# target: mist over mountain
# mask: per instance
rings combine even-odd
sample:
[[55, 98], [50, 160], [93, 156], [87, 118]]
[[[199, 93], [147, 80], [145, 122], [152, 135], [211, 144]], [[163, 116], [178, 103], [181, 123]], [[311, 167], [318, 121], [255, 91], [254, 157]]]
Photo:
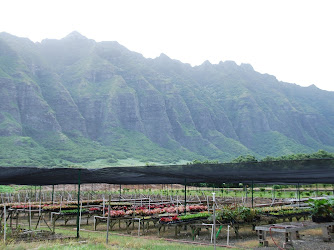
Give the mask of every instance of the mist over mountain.
[[249, 64], [237, 65], [233, 60], [212, 64], [206, 60], [202, 65], [193, 67], [162, 54], [154, 59], [144, 58], [141, 54], [133, 52], [116, 42], [96, 42], [83, 36], [77, 32], [73, 32], [61, 40], [47, 39], [37, 43], [5, 33], [0, 33], [0, 165], [59, 165], [99, 163], [103, 165], [118, 164], [121, 160], [130, 159], [147, 162], [175, 163], [182, 160], [213, 159], [228, 161], [240, 155], [251, 154], [260, 158], [268, 155], [275, 156], [293, 153], [309, 153], [321, 149], [334, 152], [334, 92], [320, 90], [316, 86], [304, 87], [279, 81], [273, 76], [256, 72]]

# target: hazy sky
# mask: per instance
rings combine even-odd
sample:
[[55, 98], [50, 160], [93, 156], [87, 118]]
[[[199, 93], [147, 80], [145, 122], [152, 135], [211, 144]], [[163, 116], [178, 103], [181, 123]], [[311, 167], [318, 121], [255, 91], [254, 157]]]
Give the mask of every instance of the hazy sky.
[[121, 0], [117, 1], [109, 0], [97, 0], [91, 1], [77, 0], [57, 0], [53, 1], [45, 0], [5, 0], [1, 2], [0, 17], [0, 32], [4, 31], [17, 36], [27, 37], [34, 41], [40, 41], [45, 38], [53, 38], [60, 39], [75, 30], [87, 37], [99, 41], [117, 41], [129, 49], [140, 53], [147, 57], [155, 58], [163, 52], [170, 57], [192, 65], [197, 65], [206, 60], [216, 64], [220, 61], [231, 60], [241, 63], [249, 63], [259, 72], [275, 75], [279, 80], [298, 84], [304, 86], [314, 84], [322, 89], [334, 91], [334, 1], [315, 0], [311, 1], [303, 0], [280, 0], [276, 1], [266, 0], [219, 0], [215, 1], [209, 0], [198, 1], [194, 0], [168, 0], [164, 1], [154, 0]]

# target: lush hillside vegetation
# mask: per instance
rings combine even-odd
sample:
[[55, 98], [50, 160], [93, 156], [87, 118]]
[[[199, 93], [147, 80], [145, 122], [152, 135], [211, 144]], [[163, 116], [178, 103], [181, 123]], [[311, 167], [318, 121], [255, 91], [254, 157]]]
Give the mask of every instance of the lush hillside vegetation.
[[314, 86], [304, 87], [277, 81], [274, 76], [258, 73], [249, 65], [243, 64], [239, 66], [230, 60], [216, 65], [207, 62], [195, 67], [171, 59], [163, 54], [154, 59], [147, 59], [137, 53], [130, 51], [116, 42], [96, 42], [74, 32], [60, 40], [47, 40], [37, 43], [5, 33], [0, 33], [0, 165], [6, 166], [53, 165], [115, 165], [124, 163], [141, 164], [148, 162], [173, 163], [207, 159], [227, 162], [241, 155], [252, 155], [260, 159], [268, 156], [277, 157], [281, 155], [312, 153], [321, 149], [334, 153], [334, 93], [318, 89]]

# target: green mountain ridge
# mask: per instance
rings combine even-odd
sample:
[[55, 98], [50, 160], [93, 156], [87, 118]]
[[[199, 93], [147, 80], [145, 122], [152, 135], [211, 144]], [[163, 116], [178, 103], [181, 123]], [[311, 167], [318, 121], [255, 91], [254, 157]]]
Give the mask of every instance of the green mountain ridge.
[[130, 158], [143, 162], [175, 163], [183, 161], [214, 159], [224, 162], [230, 161], [240, 155], [250, 154], [262, 158], [268, 156], [279, 156], [284, 154], [309, 153], [322, 149], [334, 153], [334, 92], [319, 90], [316, 86], [304, 87], [279, 81], [273, 76], [256, 72], [249, 64], [237, 65], [233, 60], [212, 64], [207, 61], [201, 65], [193, 67], [162, 54], [154, 59], [147, 59], [140, 54], [129, 50], [116, 42], [96, 42], [83, 36], [76, 31], [61, 40], [46, 39], [39, 43], [33, 43], [29, 39], [16, 37], [7, 33], [0, 33], [0, 165], [9, 166], [87, 164], [98, 161], [106, 165], [117, 165], [118, 161]]

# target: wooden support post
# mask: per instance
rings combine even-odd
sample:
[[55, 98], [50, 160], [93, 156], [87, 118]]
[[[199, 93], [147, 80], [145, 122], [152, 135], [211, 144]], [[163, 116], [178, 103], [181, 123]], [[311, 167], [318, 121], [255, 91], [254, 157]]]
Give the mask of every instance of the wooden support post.
[[16, 230], [18, 227], [19, 214], [16, 210]]
[[56, 218], [54, 217], [52, 221], [52, 230], [54, 234], [55, 232], [55, 224]]
[[10, 218], [10, 228], [12, 228], [13, 212], [12, 210], [9, 214]]

